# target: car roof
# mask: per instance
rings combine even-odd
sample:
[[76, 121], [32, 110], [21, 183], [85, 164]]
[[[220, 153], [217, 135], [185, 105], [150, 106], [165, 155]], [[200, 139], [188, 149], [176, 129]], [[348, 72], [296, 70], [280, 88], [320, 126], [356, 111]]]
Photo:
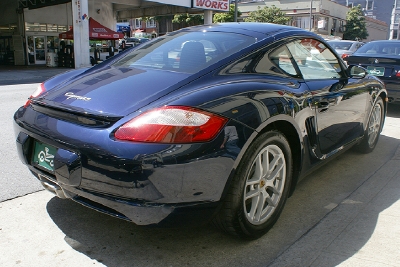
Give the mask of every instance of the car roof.
[[[199, 25], [181, 29], [177, 31], [170, 33], [172, 34], [176, 34], [183, 31], [197, 31], [220, 32], [233, 32], [245, 34], [256, 38], [261, 36], [265, 37], [271, 35], [281, 32], [294, 31], [307, 33], [309, 36], [310, 32], [300, 28], [284, 25], [268, 23], [246, 22], [231, 22], [229, 23], [224, 23], [205, 25]], [[319, 36], [317, 35], [312, 33], [312, 35]]]
[[369, 43], [400, 43], [400, 40], [376, 40], [368, 42]]
[[357, 43], [363, 43], [361, 41], [347, 40], [329, 40], [326, 42], [342, 42]]

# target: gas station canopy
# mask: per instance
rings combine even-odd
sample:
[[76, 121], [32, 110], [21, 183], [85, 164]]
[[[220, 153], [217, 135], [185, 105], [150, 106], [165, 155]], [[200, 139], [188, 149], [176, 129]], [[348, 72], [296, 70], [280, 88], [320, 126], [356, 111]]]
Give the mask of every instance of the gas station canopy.
[[[116, 32], [104, 26], [92, 18], [89, 18], [89, 39], [92, 40], [116, 40], [121, 39], [125, 36], [121, 33]], [[64, 32], [59, 34], [60, 39], [74, 39], [73, 29], [68, 30], [70, 31]]]
[[[229, 11], [229, 6], [230, 0], [178, 0], [180, 1], [172, 0], [104, 0], [101, 2], [108, 2], [113, 4], [114, 10], [118, 12], [118, 18], [130, 18], [156, 16], [171, 15], [182, 13], [200, 13], [205, 10], [213, 10], [221, 12], [225, 11]], [[71, 2], [71, 0], [18, 0], [21, 8], [35, 9], [53, 5], [63, 4]]]

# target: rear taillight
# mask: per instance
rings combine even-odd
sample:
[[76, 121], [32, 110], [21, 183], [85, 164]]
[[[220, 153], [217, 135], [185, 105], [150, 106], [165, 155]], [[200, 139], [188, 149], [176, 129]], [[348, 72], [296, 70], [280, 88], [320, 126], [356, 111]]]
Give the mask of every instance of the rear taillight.
[[41, 83], [28, 99], [24, 106], [25, 108], [28, 107], [31, 102], [31, 99], [39, 96], [45, 92], [46, 90], [44, 86], [44, 83]]
[[190, 107], [176, 106], [165, 106], [142, 114], [121, 126], [115, 133], [115, 138], [119, 140], [126, 140], [139, 142], [160, 143], [185, 143], [206, 142], [212, 140], [222, 129], [228, 120], [218, 115]]
[[395, 76], [398, 77], [400, 77], [400, 70], [397, 71]]
[[349, 54], [344, 54], [346, 53], [342, 54], [341, 58], [342, 56], [342, 60], [343, 59], [351, 55]]

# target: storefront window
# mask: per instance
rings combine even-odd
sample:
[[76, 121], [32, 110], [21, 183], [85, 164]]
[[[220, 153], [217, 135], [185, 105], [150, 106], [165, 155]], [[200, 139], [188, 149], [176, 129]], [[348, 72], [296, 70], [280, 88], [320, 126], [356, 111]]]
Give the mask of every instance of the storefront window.
[[65, 25], [49, 24], [37, 23], [32, 23], [26, 22], [25, 25], [26, 31], [29, 32], [66, 32], [68, 27]]
[[66, 32], [67, 30], [67, 26], [63, 25], [58, 25], [58, 32]]
[[47, 24], [47, 31], [50, 32], [58, 32], [58, 28], [57, 26], [59, 25], [53, 24]]
[[26, 31], [44, 32], [48, 31], [47, 30], [47, 25], [43, 23], [31, 23], [27, 22], [25, 23], [26, 29]]
[[47, 39], [47, 52], [58, 52], [59, 50], [59, 38], [54, 36], [48, 36]]
[[7, 64], [12, 64], [14, 59], [14, 55], [12, 51], [13, 50], [12, 43], [12, 38], [13, 37], [9, 36], [4, 37], [0, 36], [0, 65]]
[[304, 17], [296, 17], [295, 26], [303, 29], [309, 29], [310, 27], [310, 17], [308, 16]]
[[140, 28], [143, 26], [141, 24], [142, 20], [141, 19], [137, 19], [136, 17], [135, 21], [135, 25], [134, 23], [135, 27], [136, 28]]
[[156, 27], [156, 22], [152, 17], [150, 20], [149, 18], [146, 22], [146, 28], [152, 28]]
[[27, 44], [28, 48], [27, 46], [28, 58], [29, 64], [33, 64], [35, 63], [34, 52], [34, 41], [33, 36], [28, 36], [27, 39]]

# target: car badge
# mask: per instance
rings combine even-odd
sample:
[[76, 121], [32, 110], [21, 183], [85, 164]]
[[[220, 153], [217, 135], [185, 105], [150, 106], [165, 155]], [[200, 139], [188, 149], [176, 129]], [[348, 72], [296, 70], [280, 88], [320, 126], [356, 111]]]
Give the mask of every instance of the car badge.
[[72, 99], [70, 98], [74, 99], [88, 101], [92, 99], [88, 97], [86, 97], [75, 95], [75, 94], [71, 92], [67, 92], [66, 94], [65, 92], [65, 96], [67, 96], [67, 99]]
[[379, 63], [379, 60], [377, 59], [375, 59], [374, 63], [377, 64]]

